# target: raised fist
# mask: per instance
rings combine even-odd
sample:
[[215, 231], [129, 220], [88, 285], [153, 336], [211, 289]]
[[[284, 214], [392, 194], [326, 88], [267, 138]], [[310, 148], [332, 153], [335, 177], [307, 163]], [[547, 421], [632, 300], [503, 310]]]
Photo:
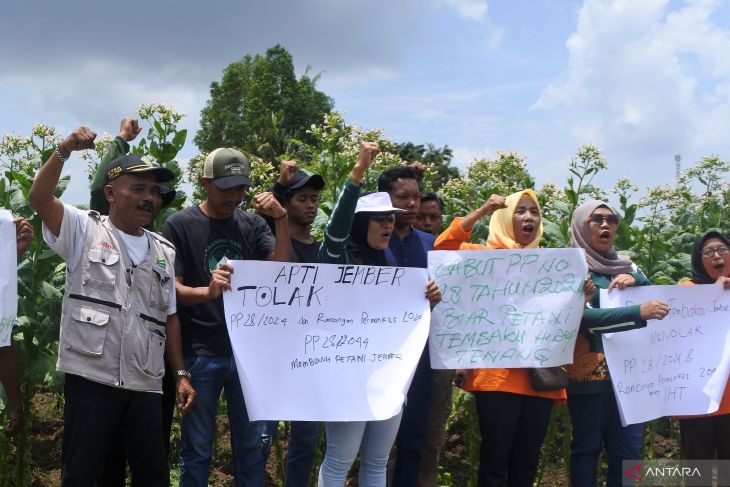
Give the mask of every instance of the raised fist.
[[253, 203], [254, 209], [259, 212], [274, 219], [278, 219], [287, 215], [286, 211], [271, 192], [262, 192], [254, 196]]
[[73, 151], [77, 151], [95, 148], [94, 141], [96, 137], [96, 133], [88, 127], [82, 126], [74, 130], [70, 135], [69, 135], [58, 145], [58, 149], [65, 158], [69, 156]]
[[351, 172], [356, 179], [362, 180], [367, 170], [371, 165], [375, 156], [380, 152], [379, 146], [373, 142], [362, 142], [359, 153], [358, 160]]
[[277, 182], [282, 186], [287, 187], [291, 183], [294, 173], [298, 169], [298, 165], [295, 161], [285, 160], [281, 160], [279, 167], [279, 174]]
[[372, 162], [376, 155], [380, 153], [380, 148], [376, 143], [372, 142], [362, 142], [361, 145], [358, 160], [358, 165], [362, 163], [366, 164], [366, 168], [370, 166]]
[[492, 194], [485, 203], [481, 207], [482, 216], [489, 216], [493, 214], [496, 210], [506, 208], [507, 206], [505, 197], [497, 194]]
[[413, 168], [419, 178], [423, 175], [426, 169], [424, 165], [421, 161], [416, 160], [408, 165]]
[[138, 119], [124, 117], [120, 124], [120, 128], [119, 137], [123, 139], [124, 141], [129, 142], [135, 139], [140, 133], [142, 129], [139, 125]]

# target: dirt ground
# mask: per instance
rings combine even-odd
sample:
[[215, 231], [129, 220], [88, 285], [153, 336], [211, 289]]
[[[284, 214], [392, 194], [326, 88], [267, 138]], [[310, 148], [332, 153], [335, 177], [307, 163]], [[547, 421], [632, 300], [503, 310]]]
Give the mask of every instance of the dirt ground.
[[[32, 440], [33, 486], [56, 486], [60, 484], [61, 442], [63, 424], [61, 399], [54, 394], [41, 391], [34, 398], [34, 423], [32, 429]], [[467, 450], [465, 443], [465, 437], [470, 434], [466, 430], [462, 415], [457, 414], [452, 423], [441, 458], [442, 471], [448, 472], [444, 484], [459, 487], [467, 485], [469, 474], [473, 471]], [[233, 481], [232, 472], [229, 426], [226, 415], [220, 413], [218, 423], [218, 435], [215, 448], [210, 485], [216, 487], [231, 486]], [[286, 428], [280, 428], [278, 441], [273, 448], [267, 464], [267, 487], [283, 486], [283, 460], [288, 439], [288, 432]], [[542, 472], [539, 486], [565, 486], [569, 484], [564, 466], [564, 460], [552, 454]], [[660, 456], [671, 456], [677, 449], [676, 441], [657, 434], [653, 437], [654, 451]], [[176, 486], [178, 475], [176, 453], [171, 457], [171, 485]], [[177, 453], [179, 446], [179, 426], [173, 425], [173, 435], [171, 450]], [[357, 487], [357, 479], [348, 480], [347, 487]]]

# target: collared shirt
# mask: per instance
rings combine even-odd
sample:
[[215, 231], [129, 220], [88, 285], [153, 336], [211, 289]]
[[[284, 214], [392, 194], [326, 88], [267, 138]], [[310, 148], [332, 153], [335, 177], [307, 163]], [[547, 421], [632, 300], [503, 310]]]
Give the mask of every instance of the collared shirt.
[[388, 249], [385, 252], [388, 263], [393, 266], [426, 268], [428, 264], [427, 252], [434, 249], [435, 236], [411, 227], [411, 233], [402, 239], [394, 232], [391, 236]]

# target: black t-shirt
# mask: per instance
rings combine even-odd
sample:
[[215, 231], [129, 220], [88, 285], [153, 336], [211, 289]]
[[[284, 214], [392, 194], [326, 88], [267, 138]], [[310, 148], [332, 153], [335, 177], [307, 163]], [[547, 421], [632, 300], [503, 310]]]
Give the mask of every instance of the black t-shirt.
[[[175, 245], [176, 250], [175, 269], [176, 275], [181, 277], [184, 285], [192, 287], [208, 287], [212, 273], [224, 256], [229, 260], [266, 260], [274, 248], [274, 238], [264, 219], [256, 214], [237, 209], [231, 218], [222, 220], [212, 219], [206, 216], [196, 204], [170, 216], [164, 226], [163, 235]], [[184, 356], [201, 355], [231, 355], [232, 351], [225, 321], [223, 299], [218, 299], [191, 306], [183, 306], [178, 302], [178, 314], [181, 322], [183, 351]]]
[[312, 243], [308, 244], [301, 242], [291, 237], [292, 252], [293, 251], [292, 261], [299, 263], [317, 263], [320, 245], [316, 240]]

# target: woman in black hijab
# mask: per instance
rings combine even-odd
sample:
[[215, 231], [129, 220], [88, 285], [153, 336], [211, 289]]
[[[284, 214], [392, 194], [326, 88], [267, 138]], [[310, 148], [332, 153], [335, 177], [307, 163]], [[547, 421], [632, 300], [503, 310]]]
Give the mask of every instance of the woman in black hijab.
[[[730, 459], [730, 387], [726, 386], [719, 408], [716, 412], [704, 415], [679, 417], [680, 428], [684, 458], [689, 459], [712, 459], [716, 457], [720, 459]], [[690, 281], [681, 282], [680, 285], [724, 284], [725, 289], [730, 289], [730, 240], [719, 232], [709, 231], [696, 242], [691, 257], [692, 277]]]

